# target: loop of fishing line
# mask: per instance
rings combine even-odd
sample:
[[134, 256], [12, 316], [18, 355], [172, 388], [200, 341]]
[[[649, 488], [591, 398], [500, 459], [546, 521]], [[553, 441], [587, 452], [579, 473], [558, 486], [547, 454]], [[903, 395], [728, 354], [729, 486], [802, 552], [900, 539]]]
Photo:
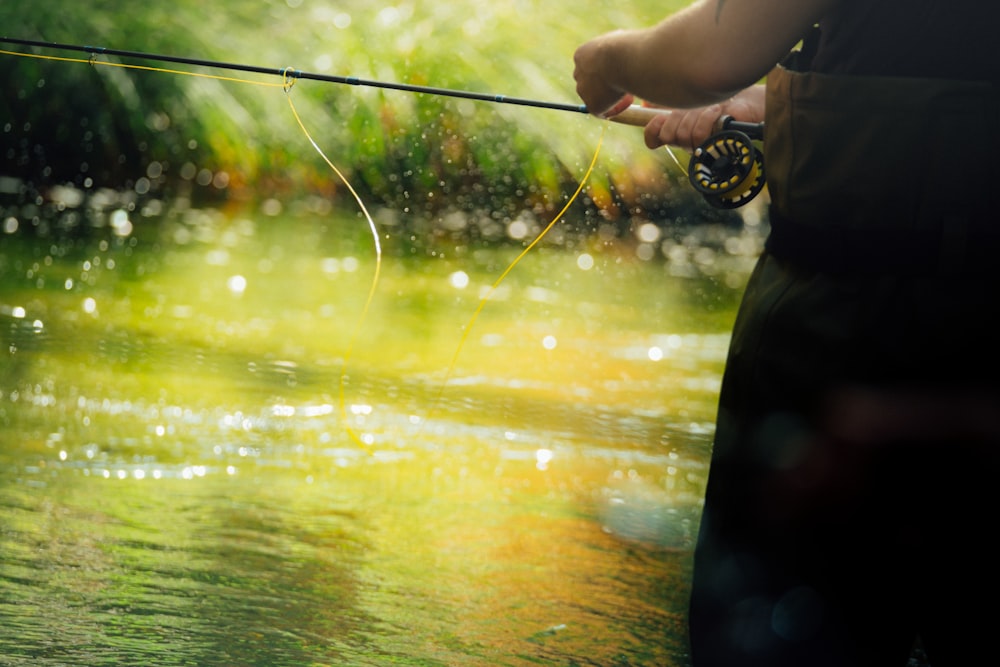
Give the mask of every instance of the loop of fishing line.
[[282, 70], [283, 81], [282, 85], [291, 111], [297, 124], [313, 148], [349, 191], [367, 222], [374, 244], [376, 262], [372, 281], [360, 316], [350, 338], [341, 367], [338, 394], [341, 422], [350, 439], [361, 448], [368, 450], [372, 443], [358, 436], [357, 432], [351, 427], [347, 412], [345, 391], [348, 376], [347, 371], [354, 347], [360, 334], [377, 291], [381, 272], [382, 252], [378, 231], [373, 219], [360, 196], [343, 173], [325, 153], [314, 139], [302, 120], [294, 104], [290, 92], [297, 79], [294, 68], [288, 67]]
[[286, 67], [281, 70], [284, 92], [289, 93], [297, 80], [296, 71], [293, 67]]

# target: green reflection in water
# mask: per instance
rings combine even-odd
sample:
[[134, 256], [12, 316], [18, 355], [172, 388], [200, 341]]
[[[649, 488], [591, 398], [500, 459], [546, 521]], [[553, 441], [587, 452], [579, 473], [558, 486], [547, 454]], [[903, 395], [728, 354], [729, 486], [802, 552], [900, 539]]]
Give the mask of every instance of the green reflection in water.
[[369, 452], [353, 445], [342, 424], [339, 390], [344, 359], [371, 280], [371, 251], [355, 221], [316, 216], [247, 219], [191, 211], [128, 238], [60, 245], [8, 236], [0, 250], [0, 439], [0, 651], [12, 664], [479, 665], [564, 664], [684, 665], [687, 579], [727, 333], [746, 266], [718, 255], [718, 279], [674, 277], [665, 266], [624, 259], [625, 252], [541, 248], [517, 267], [478, 320], [442, 394], [445, 371], [480, 296], [514, 255], [506, 250], [469, 250], [422, 260], [396, 258], [390, 234], [383, 281], [347, 366], [345, 411], [353, 428], [371, 442]]

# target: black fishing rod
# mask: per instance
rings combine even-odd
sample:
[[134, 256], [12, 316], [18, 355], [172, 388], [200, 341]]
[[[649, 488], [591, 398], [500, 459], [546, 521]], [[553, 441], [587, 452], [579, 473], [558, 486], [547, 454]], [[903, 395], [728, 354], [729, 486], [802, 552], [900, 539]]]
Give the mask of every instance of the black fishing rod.
[[[759, 193], [764, 184], [763, 159], [753, 141], [763, 139], [763, 123], [740, 123], [729, 117], [719, 118], [715, 134], [693, 152], [688, 173], [689, 180], [711, 205], [720, 208], [733, 208], [743, 205]], [[561, 103], [453, 89], [306, 72], [289, 67], [283, 68], [266, 67], [103, 47], [0, 37], [0, 43], [50, 50], [60, 50], [87, 53], [93, 58], [100, 55], [278, 76], [287, 81], [303, 79], [348, 85], [378, 88], [472, 100], [588, 114], [586, 105]], [[657, 115], [671, 113], [665, 109], [633, 105], [607, 120], [642, 127]]]
[[0, 37], [0, 43], [54, 50], [63, 50], [87, 53], [92, 56], [103, 55], [159, 62], [165, 62], [217, 69], [281, 76], [285, 79], [304, 79], [349, 85], [379, 88], [482, 101], [583, 113], [589, 113], [585, 105], [558, 103], [493, 94], [418, 85], [371, 80], [350, 76], [342, 76], [313, 73], [291, 68], [275, 68], [143, 52], [102, 47]]

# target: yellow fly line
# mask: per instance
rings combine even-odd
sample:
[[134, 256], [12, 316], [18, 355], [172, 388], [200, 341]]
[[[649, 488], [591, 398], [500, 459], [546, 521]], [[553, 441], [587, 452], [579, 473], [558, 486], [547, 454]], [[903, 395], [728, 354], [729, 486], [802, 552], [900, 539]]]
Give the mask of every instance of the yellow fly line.
[[[60, 62], [77, 63], [203, 78], [252, 85], [283, 89], [294, 119], [308, 141], [321, 158], [348, 189], [368, 223], [374, 244], [375, 256], [375, 268], [371, 284], [361, 313], [350, 339], [343, 359], [338, 391], [342, 424], [351, 440], [363, 449], [370, 450], [372, 439], [368, 437], [361, 438], [351, 426], [346, 407], [345, 389], [348, 366], [356, 343], [376, 294], [381, 273], [382, 251], [377, 228], [362, 199], [346, 177], [318, 145], [304, 124], [292, 100], [291, 92], [296, 80], [294, 68], [284, 68], [281, 83], [168, 68], [98, 60], [95, 53], [86, 59], [0, 50], [0, 54]], [[439, 402], [473, 326], [486, 304], [502, 282], [518, 263], [537, 245], [565, 214], [579, 196], [589, 179], [598, 160], [607, 126], [605, 120], [596, 148], [588, 166], [575, 191], [560, 211], [505, 269], [482, 298], [465, 327], [447, 368], [439, 391], [429, 411], [428, 419]]]
[[313, 138], [303, 122], [294, 104], [290, 92], [296, 81], [286, 73], [293, 70], [288, 68], [283, 79], [283, 87], [291, 110], [296, 122], [309, 142], [323, 160], [348, 189], [368, 223], [374, 244], [376, 262], [372, 281], [359, 319], [350, 338], [345, 354], [340, 377], [338, 395], [342, 423], [352, 441], [363, 447], [367, 447], [370, 443], [364, 442], [350, 426], [346, 408], [345, 391], [348, 364], [356, 342], [375, 296], [381, 272], [382, 252], [378, 231], [372, 217], [360, 196], [340, 169], [331, 161]]
[[445, 376], [431, 409], [429, 417], [433, 416], [433, 411], [439, 402], [473, 326], [486, 304], [496, 291], [501, 283], [519, 262], [536, 246], [564, 215], [580, 194], [588, 181], [598, 160], [607, 126], [607, 120], [602, 125], [602, 130], [594, 153], [589, 165], [581, 179], [576, 190], [556, 216], [549, 222], [530, 244], [525, 247], [522, 251], [506, 268], [483, 296], [468, 322], [464, 327], [462, 335], [445, 373]]
[[40, 54], [17, 52], [6, 50], [0, 50], [0, 55], [5, 55], [69, 63], [80, 63], [98, 66], [113, 67], [143, 71], [166, 73], [170, 74], [202, 78], [268, 87], [285, 87], [285, 83], [268, 82], [201, 72], [197, 72], [150, 66], [99, 60], [93, 54], [90, 59], [63, 57]]

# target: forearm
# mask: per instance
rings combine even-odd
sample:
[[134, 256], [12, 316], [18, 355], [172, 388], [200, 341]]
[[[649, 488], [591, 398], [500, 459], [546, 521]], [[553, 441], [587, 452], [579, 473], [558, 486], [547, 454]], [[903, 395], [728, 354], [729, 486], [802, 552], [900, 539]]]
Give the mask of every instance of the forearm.
[[783, 0], [700, 0], [649, 28], [608, 33], [582, 45], [575, 53], [577, 89], [582, 99], [597, 113], [604, 112], [625, 96], [633, 95], [655, 104], [677, 108], [701, 106], [723, 102], [738, 91], [755, 83], [768, 72], [835, 0], [796, 0], [795, 4]]
[[720, 64], [719, 55], [706, 45], [726, 40], [724, 26], [705, 19], [711, 2], [703, 0], [647, 29], [614, 33], [605, 45], [604, 68], [609, 81], [616, 81], [622, 90], [654, 104], [679, 108], [701, 106], [723, 101], [756, 80], [737, 77], [729, 63]]

